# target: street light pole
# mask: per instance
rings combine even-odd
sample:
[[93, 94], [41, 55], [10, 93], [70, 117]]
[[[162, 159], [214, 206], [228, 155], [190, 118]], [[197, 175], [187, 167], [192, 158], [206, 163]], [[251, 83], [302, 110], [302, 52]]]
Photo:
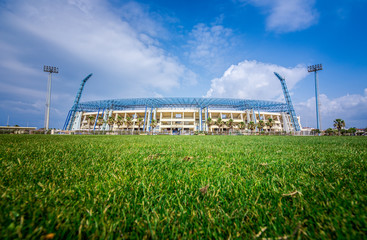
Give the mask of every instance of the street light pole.
[[321, 124], [320, 119], [321, 117], [319, 109], [319, 92], [318, 76], [317, 71], [319, 71], [323, 69], [322, 64], [318, 64], [314, 65], [308, 66], [308, 72], [315, 72], [315, 89], [316, 107], [316, 113], [317, 129], [321, 131]]
[[48, 66], [44, 66], [44, 72], [49, 72], [47, 87], [47, 92], [48, 90], [46, 97], [46, 106], [45, 117], [45, 121], [44, 126], [45, 130], [48, 130], [49, 128], [49, 118], [50, 114], [51, 96], [51, 89], [52, 73], [58, 73], [59, 71], [60, 70], [56, 67]]

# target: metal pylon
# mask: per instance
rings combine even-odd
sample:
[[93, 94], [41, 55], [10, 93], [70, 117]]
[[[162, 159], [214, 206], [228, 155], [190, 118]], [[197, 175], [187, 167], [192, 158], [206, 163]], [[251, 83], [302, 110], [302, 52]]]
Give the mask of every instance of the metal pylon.
[[284, 78], [279, 75], [278, 73], [274, 72], [274, 73], [278, 78], [280, 81], [281, 82], [284, 95], [288, 108], [288, 109], [295, 131], [300, 131], [300, 128], [296, 114], [294, 109], [293, 106], [289, 92]]

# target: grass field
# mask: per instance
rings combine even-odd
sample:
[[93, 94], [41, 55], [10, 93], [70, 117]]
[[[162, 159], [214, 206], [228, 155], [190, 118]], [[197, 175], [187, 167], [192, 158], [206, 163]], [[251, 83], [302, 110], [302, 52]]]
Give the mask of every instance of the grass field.
[[259, 238], [286, 239], [327, 239], [331, 238], [348, 239], [366, 239], [367, 224], [367, 137], [307, 137], [265, 136], [78, 136], [0, 135], [0, 238], [63, 239], [121, 239], [248, 239]]

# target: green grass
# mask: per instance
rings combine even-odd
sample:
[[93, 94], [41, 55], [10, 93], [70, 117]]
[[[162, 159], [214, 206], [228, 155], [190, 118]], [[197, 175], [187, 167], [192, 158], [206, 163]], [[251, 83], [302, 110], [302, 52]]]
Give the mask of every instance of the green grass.
[[[283, 237], [309, 239], [363, 239], [367, 231], [367, 137], [307, 137], [263, 136], [78, 136], [0, 135], [0, 238], [46, 239], [53, 237], [47, 234], [54, 233], [54, 239], [119, 239], [229, 239], [278, 238]], [[206, 194], [199, 190], [208, 185]], [[283, 196], [292, 192], [294, 196]]]

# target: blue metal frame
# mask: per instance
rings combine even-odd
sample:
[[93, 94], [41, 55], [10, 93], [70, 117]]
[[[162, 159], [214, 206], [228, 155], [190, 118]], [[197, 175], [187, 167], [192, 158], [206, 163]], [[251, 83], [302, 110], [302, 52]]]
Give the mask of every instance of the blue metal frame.
[[274, 73], [280, 81], [281, 82], [284, 95], [285, 100], [287, 104], [289, 114], [291, 118], [295, 131], [300, 131], [300, 128], [295, 111], [293, 107], [293, 106], [289, 92], [284, 78], [279, 75], [278, 73], [274, 72]]
[[74, 101], [72, 108], [71, 107], [70, 113], [67, 117], [64, 125], [63, 130], [71, 130], [73, 122], [74, 122], [76, 112], [77, 112], [78, 105], [83, 91], [84, 86], [86, 82], [93, 74], [92, 73], [90, 74], [82, 80], [81, 84]]
[[[131, 98], [129, 99], [121, 99], [103, 100], [83, 102], [73, 105], [73, 107], [70, 111], [64, 126], [71, 126], [72, 122], [70, 118], [71, 111], [80, 112], [78, 111], [89, 112], [93, 112], [98, 111], [96, 121], [94, 125], [94, 131], [100, 110], [103, 109], [120, 110], [145, 110], [144, 123], [144, 130], [151, 129], [151, 122], [153, 115], [153, 108], [189, 108], [200, 109], [200, 124], [199, 129], [203, 130], [202, 110], [206, 108], [208, 113], [208, 108], [215, 110], [237, 110], [241, 111], [250, 110], [255, 114], [254, 110], [270, 112], [291, 112], [287, 103], [276, 102], [274, 101], [251, 100], [243, 99], [221, 98]], [[151, 109], [149, 123], [147, 120], [147, 108]], [[299, 129], [298, 121], [295, 121], [294, 126]], [[256, 115], [254, 119], [256, 124]]]
[[241, 111], [255, 108], [263, 111], [274, 112], [288, 112], [288, 105], [284, 103], [272, 101], [252, 100], [242, 99], [220, 98], [133, 98], [131, 99], [121, 99], [103, 100], [83, 102], [78, 104], [76, 111], [84, 111], [89, 112], [96, 111], [100, 108], [106, 108], [114, 110], [143, 110], [146, 108], [210, 108], [214, 110], [241, 110]]
[[64, 131], [67, 127], [68, 122], [69, 124], [71, 113], [73, 111], [69, 110], [66, 120], [64, 124], [63, 129]]

